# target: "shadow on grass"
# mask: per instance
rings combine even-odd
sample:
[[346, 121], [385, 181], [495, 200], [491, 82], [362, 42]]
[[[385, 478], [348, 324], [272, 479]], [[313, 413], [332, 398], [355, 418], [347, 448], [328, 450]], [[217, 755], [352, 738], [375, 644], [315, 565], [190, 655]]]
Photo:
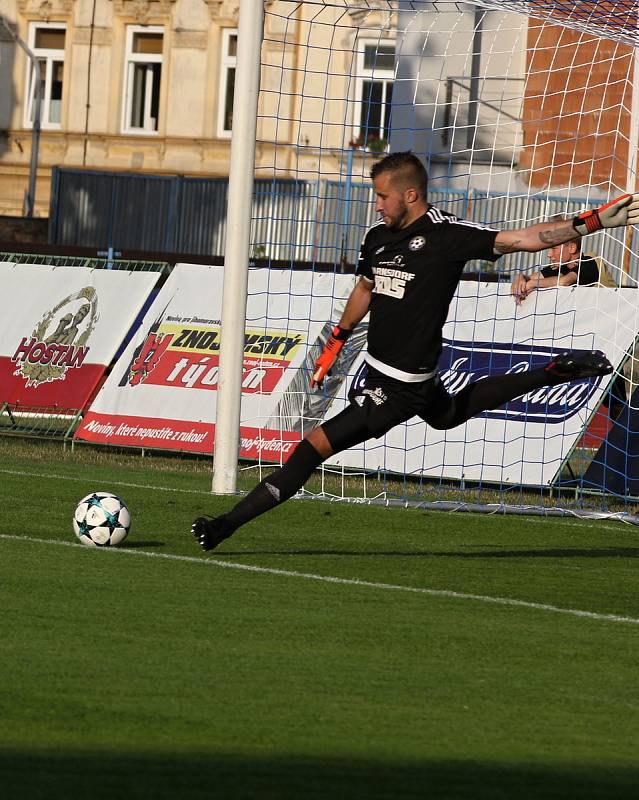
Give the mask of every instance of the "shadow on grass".
[[17, 752], [9, 755], [6, 751], [0, 755], [0, 778], [4, 797], [25, 800], [53, 800], [84, 797], [136, 800], [148, 799], [197, 800], [207, 798], [226, 800], [250, 800], [269, 798], [276, 800], [358, 800], [399, 800], [406, 797], [432, 800], [565, 800], [568, 796], [585, 800], [625, 800], [637, 796], [639, 773], [631, 768], [598, 768], [591, 765], [550, 766], [452, 761], [405, 763], [302, 757], [243, 756], [218, 752], [181, 754], [165, 752], [143, 756], [107, 753], [101, 754], [76, 752], [43, 754]]
[[500, 550], [497, 545], [495, 549], [469, 552], [465, 551], [425, 551], [367, 550], [319, 549], [227, 550], [222, 549], [209, 552], [211, 556], [226, 556], [233, 557], [265, 555], [282, 556], [340, 556], [363, 557], [391, 557], [432, 559], [441, 558], [481, 559], [532, 558], [639, 558], [639, 548], [622, 547], [616, 548], [561, 548], [522, 550]]

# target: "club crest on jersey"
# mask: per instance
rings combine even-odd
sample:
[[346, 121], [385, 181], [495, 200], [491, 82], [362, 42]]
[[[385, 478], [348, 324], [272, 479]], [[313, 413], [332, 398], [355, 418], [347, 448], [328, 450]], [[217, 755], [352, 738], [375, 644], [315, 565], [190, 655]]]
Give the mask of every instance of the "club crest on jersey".
[[414, 236], [409, 242], [408, 246], [409, 250], [414, 252], [419, 250], [423, 248], [426, 244], [426, 240], [424, 236]]

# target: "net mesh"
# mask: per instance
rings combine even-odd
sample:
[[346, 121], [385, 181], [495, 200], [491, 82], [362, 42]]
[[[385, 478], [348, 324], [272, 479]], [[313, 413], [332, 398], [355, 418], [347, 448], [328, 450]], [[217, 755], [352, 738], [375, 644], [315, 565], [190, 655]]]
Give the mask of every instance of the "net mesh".
[[[639, 11], [637, 2], [487, 1], [483, 2], [316, 2], [267, 4], [259, 108], [256, 171], [261, 193], [253, 207], [252, 248], [264, 258], [334, 273], [332, 323], [339, 318], [363, 234], [376, 219], [369, 170], [386, 151], [411, 150], [424, 160], [430, 175], [429, 202], [463, 218], [500, 228], [517, 228], [557, 215], [570, 216], [635, 188], [637, 140], [635, 66]], [[444, 332], [449, 361], [440, 363], [450, 392], [483, 373], [504, 371], [567, 348], [602, 348], [615, 363], [616, 374], [593, 388], [592, 382], [524, 398], [496, 415], [488, 414], [451, 432], [433, 432], [415, 418], [379, 439], [331, 458], [317, 491], [337, 497], [378, 498], [400, 502], [449, 502], [486, 507], [508, 503], [570, 509], [579, 506], [629, 510], [639, 491], [630, 477], [638, 370], [634, 350], [636, 330], [637, 243], [635, 230], [620, 228], [587, 237], [584, 249], [597, 260], [601, 288], [580, 287], [536, 292], [518, 310], [510, 295], [510, 280], [516, 272], [536, 272], [548, 263], [547, 254], [512, 254], [493, 264], [472, 261], [465, 270], [477, 280], [462, 283]], [[311, 346], [305, 366], [284, 390], [266, 425], [303, 432], [345, 406], [348, 384], [361, 361], [365, 324], [322, 394], [310, 393], [307, 378], [330, 325], [312, 312], [304, 332]], [[248, 320], [247, 327], [272, 324], [267, 311]], [[470, 350], [483, 353], [482, 365], [472, 372]]]

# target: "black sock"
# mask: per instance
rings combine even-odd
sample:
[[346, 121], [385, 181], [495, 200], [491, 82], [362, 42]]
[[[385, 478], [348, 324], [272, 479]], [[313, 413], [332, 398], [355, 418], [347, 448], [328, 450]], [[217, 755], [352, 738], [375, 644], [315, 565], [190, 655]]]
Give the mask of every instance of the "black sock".
[[232, 510], [223, 516], [224, 528], [229, 534], [242, 525], [292, 497], [304, 484], [316, 468], [325, 460], [305, 438], [299, 443], [286, 463], [279, 469], [262, 480], [248, 495], [238, 502]]
[[484, 411], [498, 408], [514, 398], [544, 386], [555, 385], [564, 381], [553, 376], [543, 368], [536, 370], [489, 377], [469, 384], [455, 396], [455, 406], [454, 419], [450, 419], [450, 427], [454, 427]]

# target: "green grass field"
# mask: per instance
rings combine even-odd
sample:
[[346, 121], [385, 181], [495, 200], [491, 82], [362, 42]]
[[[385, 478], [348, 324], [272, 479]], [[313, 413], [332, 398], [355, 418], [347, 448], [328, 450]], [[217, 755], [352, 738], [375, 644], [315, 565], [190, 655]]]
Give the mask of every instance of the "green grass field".
[[[193, 516], [227, 509], [230, 500], [209, 495], [211, 461], [147, 458], [81, 448], [71, 453], [54, 444], [0, 438], [1, 467], [0, 570], [3, 624], [0, 697], [0, 785], [4, 798], [262, 798], [422, 798], [495, 800], [545, 798], [631, 798], [639, 795], [639, 576], [639, 530], [614, 522], [443, 513], [295, 500], [250, 524], [211, 555], [202, 555], [188, 533]], [[133, 514], [133, 529], [124, 547], [90, 550], [75, 543], [70, 521], [77, 500], [94, 489], [122, 494]]]

